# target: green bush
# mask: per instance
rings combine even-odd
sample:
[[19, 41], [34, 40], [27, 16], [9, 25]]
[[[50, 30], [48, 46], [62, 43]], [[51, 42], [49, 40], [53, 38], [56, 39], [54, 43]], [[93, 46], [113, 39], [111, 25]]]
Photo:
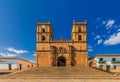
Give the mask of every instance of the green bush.
[[101, 64], [105, 64], [107, 62], [105, 61], [100, 61], [97, 63]]
[[115, 64], [120, 63], [120, 61], [111, 61], [111, 63]]
[[103, 70], [103, 65], [101, 65], [100, 64], [99, 69]]

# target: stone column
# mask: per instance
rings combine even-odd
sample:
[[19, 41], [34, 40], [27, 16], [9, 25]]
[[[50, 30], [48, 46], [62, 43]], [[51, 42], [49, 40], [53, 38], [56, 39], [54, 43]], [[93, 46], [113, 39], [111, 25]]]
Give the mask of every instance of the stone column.
[[55, 66], [55, 46], [50, 46], [50, 53], [51, 55], [50, 60], [51, 66]]
[[36, 67], [38, 67], [38, 56], [36, 56]]
[[54, 63], [53, 54], [49, 54], [51, 55], [50, 60], [50, 66], [54, 66]]
[[54, 66], [57, 66], [57, 53], [55, 51], [54, 56]]
[[69, 49], [69, 53], [68, 51], [69, 55], [67, 59], [68, 62], [68, 66], [71, 66], [72, 57], [71, 59], [72, 53], [72, 46], [70, 44]]
[[71, 58], [69, 56], [66, 60], [66, 66], [70, 67], [71, 65]]
[[36, 55], [36, 67], [39, 67], [38, 61], [40, 60], [38, 60], [39, 56], [37, 55]]

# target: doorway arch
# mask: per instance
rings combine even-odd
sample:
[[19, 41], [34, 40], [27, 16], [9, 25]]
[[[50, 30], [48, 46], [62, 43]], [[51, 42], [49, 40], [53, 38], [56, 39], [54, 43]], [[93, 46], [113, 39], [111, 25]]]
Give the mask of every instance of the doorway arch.
[[93, 62], [90, 62], [89, 65], [89, 67], [93, 67]]
[[60, 56], [59, 58], [58, 56], [57, 62], [57, 66], [66, 66], [66, 58], [62, 56]]

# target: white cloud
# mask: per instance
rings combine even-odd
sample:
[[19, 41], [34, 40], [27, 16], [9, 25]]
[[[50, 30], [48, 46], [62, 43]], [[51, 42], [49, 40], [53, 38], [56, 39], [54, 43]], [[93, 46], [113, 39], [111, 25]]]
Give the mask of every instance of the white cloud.
[[36, 55], [34, 51], [33, 55], [35, 58]]
[[33, 60], [28, 60], [31, 62], [35, 63], [35, 61]]
[[100, 35], [98, 35], [93, 39], [96, 40], [94, 39], [99, 39], [100, 37]]
[[97, 45], [100, 45], [101, 44], [103, 40], [101, 39], [99, 39]]
[[35, 51], [33, 51], [33, 55], [35, 58], [36, 54]]
[[120, 29], [116, 30], [119, 32], [120, 32]]
[[96, 35], [94, 39], [95, 40], [97, 40], [97, 45], [99, 45], [104, 41], [102, 40], [100, 35]]
[[106, 25], [106, 29], [108, 29], [112, 27], [115, 22], [115, 20], [111, 20], [107, 21]]
[[12, 47], [7, 48], [5, 49], [11, 52], [15, 52], [13, 53], [20, 54], [27, 53], [29, 51], [23, 50], [18, 50]]
[[7, 53], [6, 57], [16, 57], [18, 55], [14, 54]]
[[17, 55], [16, 54], [6, 53], [0, 52], [0, 56], [3, 57], [16, 57]]
[[102, 21], [102, 24], [105, 25], [106, 23], [106, 21]]
[[90, 45], [88, 45], [88, 51], [91, 52], [93, 51], [93, 47]]
[[35, 52], [33, 55], [34, 56], [36, 56]]
[[0, 52], [0, 56], [5, 57], [7, 55], [4, 53]]
[[112, 35], [111, 34], [110, 38], [104, 41], [104, 45], [115, 45], [120, 44], [120, 32], [117, 33]]
[[88, 49], [89, 52], [92, 52], [94, 50], [92, 49]]

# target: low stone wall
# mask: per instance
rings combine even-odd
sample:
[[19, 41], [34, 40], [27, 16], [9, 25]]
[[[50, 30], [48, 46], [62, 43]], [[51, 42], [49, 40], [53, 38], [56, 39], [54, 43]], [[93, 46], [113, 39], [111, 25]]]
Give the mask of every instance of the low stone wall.
[[9, 69], [0, 69], [0, 72], [14, 72], [19, 71], [17, 69], [7, 70]]

